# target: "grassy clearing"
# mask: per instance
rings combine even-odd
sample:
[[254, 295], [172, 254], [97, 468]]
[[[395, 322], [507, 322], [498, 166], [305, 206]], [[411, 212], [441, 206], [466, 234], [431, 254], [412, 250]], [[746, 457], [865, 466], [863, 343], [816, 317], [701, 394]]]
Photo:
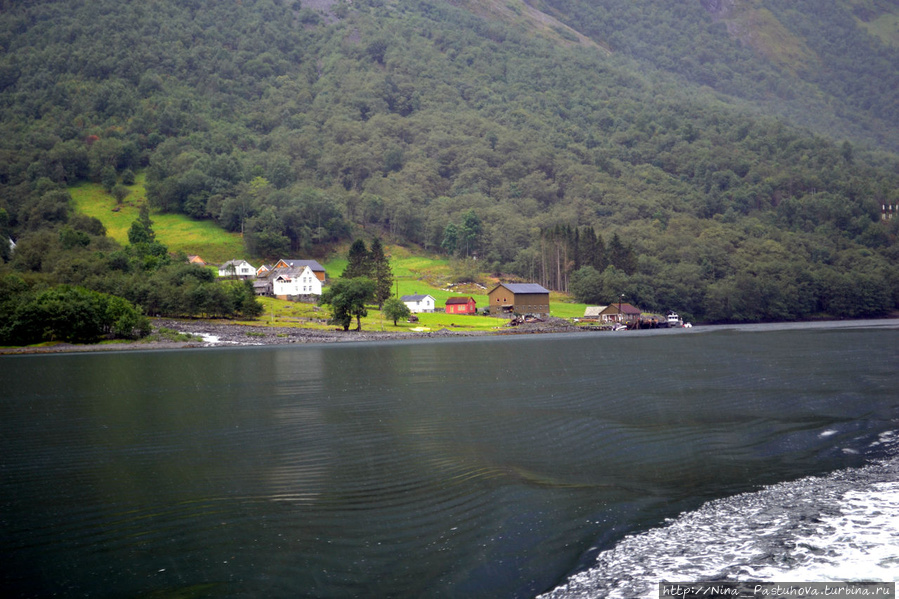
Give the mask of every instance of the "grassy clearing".
[[[208, 262], [219, 264], [233, 258], [242, 257], [245, 253], [243, 241], [238, 234], [226, 232], [210, 221], [197, 221], [183, 215], [155, 213], [151, 215], [157, 239], [172, 251], [198, 255]], [[133, 186], [129, 188], [131, 192], [121, 205], [97, 183], [81, 183], [69, 189], [78, 212], [99, 219], [106, 227], [108, 235], [123, 245], [128, 244], [128, 232], [133, 221], [137, 219], [140, 207], [146, 201], [145, 174], [139, 173]]]
[[858, 23], [867, 29], [869, 33], [879, 38], [884, 43], [895, 47], [899, 47], [899, 14], [893, 14], [885, 14], [869, 22], [857, 20]]
[[[376, 306], [369, 306], [369, 315], [362, 319], [362, 330], [367, 331], [436, 331], [444, 328], [459, 331], [488, 331], [504, 326], [506, 320], [481, 316], [449, 315], [443, 313], [419, 314], [419, 323], [399, 321], [395, 327], [392, 321], [383, 316]], [[256, 320], [234, 322], [247, 325], [332, 330], [336, 327], [326, 323], [330, 315], [327, 307], [319, 307], [314, 305], [271, 298], [259, 298], [264, 307], [264, 314]], [[355, 328], [355, 321], [350, 328]]]

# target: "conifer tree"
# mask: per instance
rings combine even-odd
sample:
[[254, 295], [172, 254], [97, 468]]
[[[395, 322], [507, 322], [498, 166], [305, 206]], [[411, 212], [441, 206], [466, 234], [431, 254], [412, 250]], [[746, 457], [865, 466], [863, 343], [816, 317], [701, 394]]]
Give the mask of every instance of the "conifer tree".
[[357, 239], [351, 246], [348, 252], [348, 263], [340, 278], [350, 279], [360, 277], [371, 277], [372, 271], [370, 254], [363, 239]]
[[375, 282], [376, 287], [375, 292], [375, 299], [378, 304], [380, 310], [383, 305], [384, 301], [391, 296], [391, 288], [393, 284], [393, 277], [389, 262], [384, 252], [380, 239], [375, 238], [371, 245], [369, 256], [371, 272], [370, 276]]

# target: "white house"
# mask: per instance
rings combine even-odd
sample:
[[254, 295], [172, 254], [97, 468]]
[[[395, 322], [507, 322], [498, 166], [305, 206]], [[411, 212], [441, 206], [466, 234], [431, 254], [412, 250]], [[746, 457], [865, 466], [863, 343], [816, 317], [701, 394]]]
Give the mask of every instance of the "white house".
[[219, 276], [223, 277], [228, 276], [235, 276], [243, 278], [250, 278], [256, 276], [256, 268], [244, 260], [230, 260], [219, 267]]
[[277, 297], [311, 295], [322, 295], [322, 283], [309, 266], [305, 266], [301, 269], [278, 269], [272, 273], [273, 295]]
[[401, 297], [401, 301], [409, 308], [412, 313], [435, 312], [435, 308], [436, 302], [435, 298], [430, 295], [407, 295]]

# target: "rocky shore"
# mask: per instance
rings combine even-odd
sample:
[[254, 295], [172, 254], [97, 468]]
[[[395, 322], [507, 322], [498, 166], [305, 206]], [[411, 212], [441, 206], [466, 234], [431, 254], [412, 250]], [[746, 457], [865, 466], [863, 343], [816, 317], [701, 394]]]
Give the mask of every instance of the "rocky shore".
[[402, 332], [322, 330], [287, 327], [259, 326], [234, 324], [226, 321], [153, 319], [154, 332], [165, 329], [191, 335], [193, 339], [180, 341], [160, 340], [97, 344], [59, 344], [13, 348], [0, 348], [0, 354], [32, 354], [163, 349], [175, 349], [213, 347], [277, 345], [319, 343], [362, 342], [396, 340], [484, 336], [572, 332], [584, 332], [564, 319], [552, 318], [544, 322], [523, 324], [516, 326], [505, 326], [492, 332], [484, 331], [454, 331], [447, 329], [432, 331]]

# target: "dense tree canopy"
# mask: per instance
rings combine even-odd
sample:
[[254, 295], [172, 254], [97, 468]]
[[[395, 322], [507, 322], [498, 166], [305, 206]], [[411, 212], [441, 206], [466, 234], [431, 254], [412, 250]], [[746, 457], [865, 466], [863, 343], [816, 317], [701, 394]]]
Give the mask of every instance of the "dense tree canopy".
[[[88, 179], [115, 189], [144, 168], [148, 198], [154, 210], [181, 213], [243, 233], [248, 253], [268, 260], [288, 254], [325, 255], [334, 244], [365, 233], [472, 260], [485, 270], [535, 280], [560, 291], [571, 288], [581, 267], [594, 268], [606, 289], [650, 310], [674, 309], [699, 321], [883, 315], [899, 303], [897, 221], [881, 221], [882, 206], [899, 206], [899, 114], [897, 52], [864, 26], [873, 17], [850, 2], [745, 3], [760, 34], [746, 42], [728, 25], [742, 15], [716, 15], [708, 2], [545, 0], [538, 7], [587, 36], [588, 44], [558, 26], [547, 36], [502, 19], [475, 14], [485, 4], [436, 0], [336, 2], [323, 13], [286, 0], [115, 2], [48, 1], [5, 4], [0, 22], [0, 234], [20, 243], [12, 255], [5, 243], [0, 256], [21, 273], [39, 273], [106, 292], [120, 289], [90, 268], [77, 277], [48, 258], [58, 244], [77, 250], [63, 266], [87, 252], [102, 252], [119, 277], [144, 277], [121, 293], [150, 312], [173, 310], [145, 281], [166, 285], [166, 258], [149, 248], [116, 249], [74, 220], [65, 186]], [[230, 313], [236, 300], [207, 294], [202, 277], [184, 276], [183, 314]], [[893, 10], [884, 3], [871, 3], [875, 12]], [[775, 108], [779, 118], [761, 115]]]

